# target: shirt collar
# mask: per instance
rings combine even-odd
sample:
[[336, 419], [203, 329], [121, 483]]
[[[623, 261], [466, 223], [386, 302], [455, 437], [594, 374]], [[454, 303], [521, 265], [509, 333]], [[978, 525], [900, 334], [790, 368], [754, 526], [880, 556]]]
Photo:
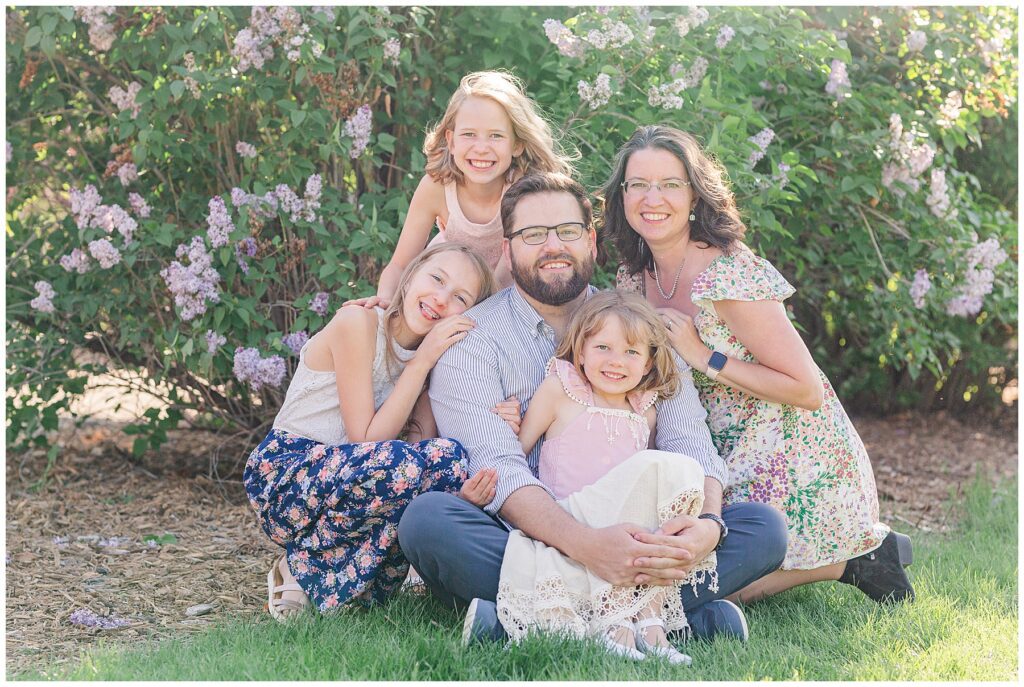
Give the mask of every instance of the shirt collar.
[[[549, 338], [553, 337], [555, 331], [539, 314], [531, 304], [525, 300], [517, 287], [513, 284], [510, 288], [510, 304], [512, 311], [519, 319], [534, 338], [543, 335]], [[598, 292], [597, 288], [592, 285], [588, 285], [586, 299], [588, 300], [594, 294]]]

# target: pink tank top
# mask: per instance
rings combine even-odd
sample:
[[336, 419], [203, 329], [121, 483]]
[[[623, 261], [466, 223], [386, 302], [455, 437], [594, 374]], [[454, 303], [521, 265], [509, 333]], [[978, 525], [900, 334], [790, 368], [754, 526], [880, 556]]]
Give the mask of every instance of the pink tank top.
[[626, 397], [634, 411], [606, 408], [595, 406], [591, 387], [570, 362], [552, 357], [547, 364], [545, 376], [557, 375], [566, 394], [574, 401], [585, 407], [585, 411], [567, 425], [558, 436], [544, 441], [539, 458], [539, 478], [559, 500], [595, 482], [617, 465], [648, 446], [650, 430], [644, 414], [657, 400], [656, 392], [633, 392]]
[[[432, 246], [444, 242], [460, 243], [468, 246], [482, 256], [492, 269], [496, 269], [502, 253], [503, 228], [500, 216], [500, 212], [486, 224], [476, 224], [467, 219], [458, 202], [455, 182], [450, 182], [444, 185], [446, 203], [448, 210], [448, 219], [446, 223], [438, 222], [440, 233], [428, 244]], [[502, 190], [502, 197], [508, 187], [507, 183]]]

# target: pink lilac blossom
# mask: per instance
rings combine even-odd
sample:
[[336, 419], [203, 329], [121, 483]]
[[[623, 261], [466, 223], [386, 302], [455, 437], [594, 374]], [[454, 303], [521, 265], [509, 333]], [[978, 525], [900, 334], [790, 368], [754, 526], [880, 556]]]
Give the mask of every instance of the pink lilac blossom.
[[74, 188], [70, 192], [71, 211], [75, 219], [78, 229], [85, 229], [89, 227], [93, 216], [97, 209], [102, 203], [103, 200], [94, 186], [89, 183], [81, 192]]
[[117, 175], [123, 187], [127, 187], [131, 182], [138, 179], [138, 175], [137, 166], [133, 163], [127, 163], [120, 166], [117, 171]]
[[964, 283], [959, 286], [954, 295], [946, 304], [946, 313], [952, 316], [969, 317], [976, 316], [982, 309], [985, 296], [992, 292], [996, 267], [1009, 257], [994, 237], [970, 247], [966, 254], [967, 267], [964, 273]]
[[937, 125], [942, 128], [949, 128], [955, 125], [962, 111], [963, 99], [960, 91], [954, 90], [948, 94], [940, 108], [939, 116], [936, 120]]
[[117, 86], [112, 87], [108, 92], [108, 96], [113, 103], [118, 107], [119, 112], [123, 112], [127, 110], [131, 111], [131, 119], [135, 119], [140, 112], [141, 106], [136, 101], [136, 97], [143, 87], [139, 82], [133, 82], [127, 86], [127, 90], [121, 88]]
[[921, 52], [927, 44], [927, 35], [922, 31], [916, 30], [911, 32], [907, 36], [906, 41], [909, 52]]
[[223, 336], [212, 330], [207, 330], [205, 337], [208, 353], [214, 355], [220, 346], [226, 343], [226, 338]]
[[190, 244], [182, 244], [177, 247], [175, 255], [179, 260], [187, 256], [190, 263], [186, 266], [177, 260], [159, 273], [174, 296], [176, 306], [180, 308], [182, 320], [189, 321], [207, 311], [206, 301], [216, 303], [220, 301], [218, 286], [221, 277], [212, 266], [212, 256], [207, 252], [202, 236], [194, 236]]
[[243, 141], [237, 141], [235, 148], [236, 152], [240, 157], [251, 159], [257, 157], [257, 151], [254, 145]]
[[117, 248], [106, 238], [102, 238], [88, 243], [89, 254], [99, 262], [101, 268], [108, 269], [119, 263], [121, 259], [121, 255]]
[[326, 292], [318, 292], [309, 303], [309, 307], [313, 312], [322, 317], [326, 316], [328, 312], [328, 306], [329, 294]]
[[901, 186], [893, 185], [897, 180], [915, 192], [921, 187], [917, 178], [932, 164], [936, 151], [935, 147], [928, 143], [917, 144], [918, 134], [913, 131], [904, 131], [900, 115], [892, 113], [889, 122], [889, 136], [890, 161], [883, 166], [881, 181], [882, 185], [901, 198], [907, 193]]
[[610, 75], [602, 73], [597, 76], [592, 86], [582, 79], [578, 83], [578, 92], [581, 100], [589, 106], [592, 111], [608, 103], [612, 93], [611, 88]]
[[716, 39], [716, 46], [719, 50], [725, 48], [735, 35], [735, 31], [730, 25], [724, 25], [720, 31]]
[[206, 218], [208, 226], [207, 236], [213, 249], [227, 244], [230, 233], [236, 229], [232, 222], [223, 199], [219, 196], [212, 197], [208, 204], [209, 213]]
[[585, 40], [598, 50], [621, 48], [631, 42], [635, 36], [632, 31], [624, 22], [614, 22], [607, 18], [602, 20], [602, 30], [594, 29], [588, 32]]
[[103, 629], [115, 629], [131, 625], [130, 621], [113, 614], [109, 616], [99, 616], [89, 609], [81, 608], [72, 612], [68, 619], [71, 624], [78, 625], [84, 627]]
[[29, 304], [31, 308], [44, 313], [52, 313], [55, 309], [51, 301], [55, 294], [51, 284], [49, 282], [40, 280], [35, 282], [34, 286], [38, 294], [37, 297], [32, 299]]
[[747, 140], [757, 146], [756, 150], [752, 151], [748, 159], [748, 164], [751, 168], [760, 160], [764, 157], [765, 152], [768, 146], [775, 137], [775, 132], [770, 128], [765, 128], [753, 136], [749, 137]]
[[915, 308], [920, 309], [924, 307], [925, 303], [925, 297], [930, 290], [932, 285], [927, 271], [923, 269], [916, 270], [913, 282], [910, 288], [910, 295]]
[[257, 251], [257, 244], [254, 238], [248, 237], [235, 244], [235, 255], [237, 263], [244, 274], [248, 275], [249, 269], [248, 263], [243, 256], [254, 257]]
[[151, 208], [143, 197], [137, 193], [131, 192], [129, 195], [129, 202], [134, 213], [140, 218], [148, 218], [151, 213]]
[[566, 57], [577, 58], [582, 56], [586, 50], [586, 46], [584, 42], [573, 34], [562, 22], [548, 17], [543, 23], [545, 33], [550, 42], [556, 46], [560, 54]]
[[258, 391], [264, 386], [276, 387], [281, 384], [285, 376], [287, 369], [284, 359], [279, 356], [275, 355], [262, 359], [257, 348], [243, 348], [239, 347], [235, 349], [233, 364], [233, 373], [240, 382], [249, 384], [253, 391]]
[[90, 43], [97, 51], [104, 52], [110, 49], [115, 38], [113, 26], [108, 18], [116, 13], [116, 7], [86, 6], [77, 6], [74, 13], [89, 26], [88, 34]]
[[365, 150], [369, 142], [370, 135], [372, 130], [372, 110], [368, 104], [364, 104], [345, 122], [344, 131], [344, 135], [353, 139], [352, 146], [350, 152], [350, 158], [355, 159], [359, 157]]
[[59, 263], [68, 272], [76, 272], [80, 274], [86, 273], [89, 269], [89, 259], [87, 254], [79, 248], [74, 248], [71, 253], [61, 257]]
[[933, 215], [939, 218], [951, 219], [955, 218], [958, 213], [956, 209], [951, 209], [951, 200], [946, 181], [945, 171], [940, 169], [932, 169], [930, 177], [929, 194], [926, 198], [926, 203]]
[[401, 43], [399, 39], [394, 37], [391, 37], [386, 40], [383, 45], [383, 58], [394, 66], [398, 66], [400, 61]]
[[131, 244], [133, 236], [138, 227], [137, 222], [119, 205], [113, 204], [111, 205], [103, 205], [97, 208], [90, 223], [91, 227], [102, 229], [108, 233], [112, 233], [115, 229], [123, 236], [125, 244]]
[[781, 190], [783, 188], [789, 183], [788, 173], [791, 169], [790, 165], [780, 162], [777, 166], [777, 172], [773, 176], [773, 180], [775, 180]]
[[828, 81], [825, 87], [825, 92], [833, 96], [838, 100], [850, 93], [851, 84], [848, 77], [846, 64], [838, 59], [833, 59], [831, 65]]
[[298, 355], [303, 345], [308, 341], [309, 337], [308, 333], [304, 330], [283, 336], [282, 342], [291, 350], [293, 354]]

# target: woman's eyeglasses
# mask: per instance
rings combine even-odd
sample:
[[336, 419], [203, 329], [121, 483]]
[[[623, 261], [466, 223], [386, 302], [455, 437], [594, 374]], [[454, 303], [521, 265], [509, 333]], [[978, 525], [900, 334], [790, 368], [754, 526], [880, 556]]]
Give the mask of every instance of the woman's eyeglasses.
[[554, 231], [559, 240], [566, 242], [578, 240], [584, 233], [585, 225], [580, 222], [568, 222], [553, 226], [546, 226], [540, 225], [527, 227], [511, 233], [508, 237], [509, 241], [520, 236], [527, 245], [539, 245], [546, 242], [549, 232]]
[[672, 178], [657, 182], [651, 182], [639, 179], [633, 179], [624, 181], [621, 185], [624, 190], [627, 194], [631, 194], [640, 195], [645, 194], [653, 188], [657, 189], [661, 194], [666, 194], [680, 191], [687, 186], [690, 186], [691, 182], [678, 179]]

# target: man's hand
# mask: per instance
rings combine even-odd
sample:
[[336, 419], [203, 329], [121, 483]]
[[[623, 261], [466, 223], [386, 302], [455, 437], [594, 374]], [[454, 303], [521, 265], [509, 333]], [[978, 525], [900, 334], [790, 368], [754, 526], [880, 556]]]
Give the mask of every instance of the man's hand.
[[471, 503], [482, 508], [492, 501], [496, 493], [497, 471], [493, 468], [483, 468], [463, 484], [458, 496]]
[[[658, 586], [669, 585], [675, 577], [665, 576], [637, 575], [641, 572], [634, 562], [638, 560], [667, 560], [678, 554], [678, 549], [671, 545], [666, 546], [658, 542], [646, 543], [640, 539], [641, 535], [648, 537], [654, 536], [638, 525], [626, 523], [604, 528], [591, 530], [578, 547], [574, 548], [571, 557], [587, 567], [592, 573], [616, 586], [634, 586], [641, 583], [638, 578], [645, 577], [644, 583]], [[673, 537], [661, 537], [670, 541]]]
[[686, 515], [682, 515], [669, 520], [653, 533], [642, 531], [635, 533], [634, 537], [637, 541], [662, 547], [663, 553], [656, 555], [645, 555], [635, 560], [637, 574], [634, 584], [668, 584], [673, 580], [685, 579], [693, 567], [709, 555], [718, 546], [721, 530], [715, 522]]

